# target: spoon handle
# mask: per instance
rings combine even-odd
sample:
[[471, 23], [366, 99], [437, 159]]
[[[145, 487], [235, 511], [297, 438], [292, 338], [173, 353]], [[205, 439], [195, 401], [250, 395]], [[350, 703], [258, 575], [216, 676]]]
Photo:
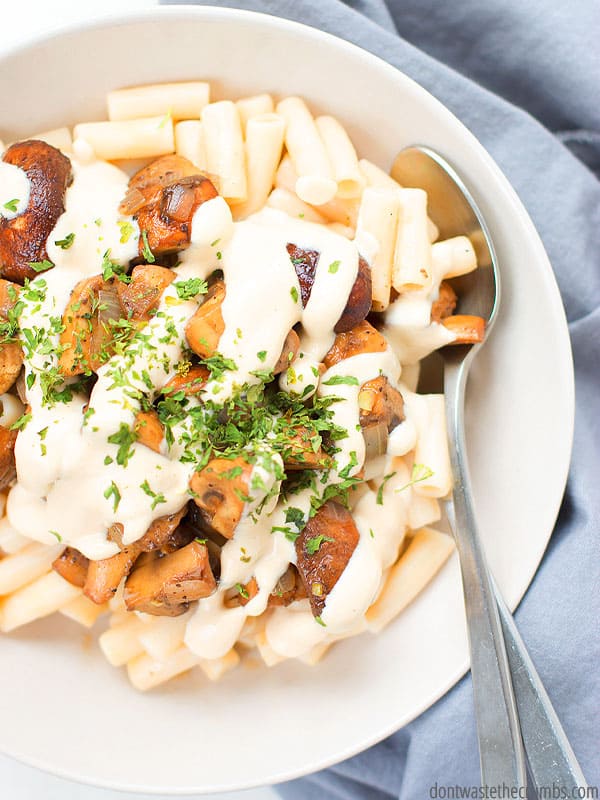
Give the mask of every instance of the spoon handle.
[[471, 358], [467, 357], [459, 362], [446, 361], [444, 373], [444, 387], [451, 463], [454, 480], [453, 508], [448, 508], [460, 560], [469, 639], [475, 710], [479, 745], [482, 785], [490, 787], [504, 784], [518, 788], [526, 786], [526, 766], [505, 644], [490, 575], [477, 529], [469, 477], [464, 430], [464, 402], [466, 378]]
[[577, 789], [588, 788], [583, 773], [514, 621], [495, 583], [495, 592], [509, 660], [524, 745], [531, 775], [541, 797], [540, 787], [547, 792], [550, 787], [560, 788], [561, 796], [577, 797]]

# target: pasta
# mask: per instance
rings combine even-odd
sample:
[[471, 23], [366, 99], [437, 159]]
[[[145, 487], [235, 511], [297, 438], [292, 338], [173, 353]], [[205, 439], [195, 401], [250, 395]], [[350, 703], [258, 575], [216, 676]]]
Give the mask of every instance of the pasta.
[[333, 177], [332, 167], [325, 147], [313, 118], [304, 101], [297, 97], [290, 97], [277, 103], [277, 111], [284, 119], [286, 123], [285, 143], [297, 175], [295, 190], [299, 197], [306, 202], [316, 205], [321, 205], [333, 199], [337, 190], [337, 185]]
[[195, 81], [141, 86], [118, 90], [110, 92], [107, 97], [107, 107], [109, 120], [114, 121], [130, 120], [139, 118], [169, 115], [175, 120], [193, 119], [199, 117], [204, 107], [209, 103], [210, 87], [207, 82]]
[[241, 122], [236, 105], [230, 101], [221, 101], [207, 105], [202, 112], [202, 119], [207, 168], [208, 172], [219, 176], [221, 195], [231, 202], [241, 202], [247, 199], [247, 182]]
[[212, 682], [252, 657], [272, 667], [292, 657], [312, 667], [340, 640], [383, 628], [423, 591], [454, 550], [451, 537], [433, 529], [452, 486], [443, 395], [417, 393], [421, 359], [442, 345], [483, 341], [484, 320], [460, 314], [451, 280], [478, 267], [475, 247], [466, 235], [439, 242], [423, 190], [402, 188], [378, 166], [358, 155], [348, 134], [336, 117], [313, 115], [303, 98], [260, 94], [235, 100], [213, 98], [207, 81], [190, 81], [114, 90], [107, 98], [108, 119], [52, 130], [6, 148], [0, 164], [0, 627], [3, 634], [55, 613], [86, 628], [101, 627], [99, 646], [110, 665], [124, 667], [133, 686], [144, 692], [190, 671]]

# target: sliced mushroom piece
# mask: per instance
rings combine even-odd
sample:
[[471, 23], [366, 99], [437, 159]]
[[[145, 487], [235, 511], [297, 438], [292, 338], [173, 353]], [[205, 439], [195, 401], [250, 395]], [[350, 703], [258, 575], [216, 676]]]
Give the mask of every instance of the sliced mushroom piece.
[[242, 515], [248, 495], [252, 465], [240, 456], [234, 459], [216, 458], [208, 462], [207, 466], [192, 476], [190, 487], [203, 525], [229, 539], [233, 537], [237, 525]]
[[154, 257], [177, 252], [189, 246], [191, 238], [191, 226], [193, 214], [202, 203], [217, 196], [217, 191], [210, 179], [199, 173], [197, 168], [189, 160], [177, 155], [168, 155], [160, 158], [145, 167], [133, 176], [129, 184], [129, 192], [121, 206], [122, 213], [135, 213], [140, 230], [139, 257], [148, 260], [148, 247]]
[[71, 294], [70, 299], [62, 318], [63, 329], [59, 339], [61, 350], [59, 356], [58, 367], [61, 374], [66, 377], [88, 373], [96, 370], [111, 356], [107, 350], [112, 338], [110, 332], [98, 321], [98, 312], [100, 305], [100, 293], [110, 286], [100, 274], [77, 282]]
[[160, 454], [162, 442], [164, 438], [164, 429], [157, 412], [152, 409], [148, 411], [141, 411], [137, 413], [134, 425], [134, 431], [137, 438], [137, 442], [144, 445], [154, 451]]
[[268, 599], [268, 607], [283, 606], [287, 606], [296, 601], [307, 598], [307, 594], [306, 589], [295, 566], [290, 564], [286, 571], [279, 579]]
[[483, 342], [485, 335], [485, 329], [486, 325], [485, 321], [482, 317], [471, 315], [452, 315], [442, 319], [442, 325], [455, 334], [455, 339], [449, 343], [453, 345], [464, 344], [477, 344]]
[[67, 581], [76, 587], [83, 588], [86, 582], [89, 564], [89, 559], [73, 547], [67, 547], [59, 557], [52, 563], [52, 568]]
[[447, 281], [442, 281], [439, 287], [438, 296], [436, 300], [432, 303], [430, 316], [431, 322], [435, 322], [440, 323], [444, 319], [452, 315], [456, 307], [457, 301], [457, 296], [452, 287]]
[[0, 271], [3, 277], [23, 284], [25, 278], [32, 279], [38, 274], [29, 264], [42, 262], [48, 259], [46, 247], [48, 237], [65, 209], [65, 196], [67, 188], [72, 181], [71, 161], [57, 149], [40, 140], [28, 140], [13, 144], [4, 154], [3, 161], [23, 169], [30, 181], [30, 193], [28, 206], [23, 213], [11, 219], [0, 217]]
[[324, 358], [324, 365], [328, 369], [341, 361], [356, 355], [368, 353], [384, 352], [389, 345], [383, 335], [366, 320], [361, 322], [349, 331], [337, 334], [333, 345]]
[[369, 428], [384, 423], [389, 433], [404, 420], [404, 403], [401, 393], [391, 385], [386, 376], [378, 376], [377, 378], [367, 381], [361, 386], [358, 399], [360, 411], [360, 424], [364, 431]]
[[316, 271], [320, 255], [319, 251], [301, 248], [292, 243], [287, 243], [286, 249], [296, 272], [300, 286], [302, 306], [305, 307], [309, 301], [316, 275]]
[[208, 358], [216, 352], [220, 338], [225, 328], [221, 307], [225, 298], [226, 289], [223, 281], [217, 281], [209, 289], [202, 303], [187, 324], [185, 332], [188, 343], [191, 349], [202, 358]]
[[359, 265], [357, 277], [349, 295], [347, 303], [343, 312], [334, 329], [334, 333], [341, 333], [349, 331], [366, 318], [371, 308], [372, 302], [372, 290], [371, 269], [365, 258], [359, 257]]
[[288, 368], [300, 349], [300, 338], [294, 329], [291, 329], [284, 342], [280, 356], [273, 370], [273, 374], [276, 375], [282, 372]]
[[295, 546], [297, 558], [297, 567], [305, 587], [314, 616], [320, 616], [325, 606], [327, 598], [345, 569], [359, 541], [359, 533], [350, 512], [338, 502], [330, 500], [323, 505], [307, 524], [296, 540]]
[[109, 558], [96, 561], [90, 561], [87, 577], [84, 588], [84, 594], [95, 603], [101, 604], [107, 601], [115, 594], [122, 579], [128, 575], [141, 552], [150, 552], [159, 549], [168, 539], [178, 526], [186, 511], [185, 506], [180, 512], [155, 519], [142, 538], [127, 546], [122, 545], [123, 526], [119, 524], [111, 526], [108, 537], [122, 548], [121, 552]]
[[17, 431], [12, 431], [3, 426], [0, 426], [0, 491], [9, 486], [16, 477], [16, 470], [14, 450], [17, 437]]
[[5, 319], [8, 317], [9, 313], [14, 307], [18, 301], [21, 288], [18, 284], [8, 280], [0, 279], [0, 318]]
[[154, 615], [178, 616], [187, 610], [191, 602], [212, 595], [216, 589], [216, 582], [210, 567], [207, 546], [195, 540], [184, 547], [176, 551], [132, 571], [125, 583], [124, 599], [127, 609], [131, 611], [140, 611]]
[[162, 295], [167, 286], [175, 279], [175, 273], [164, 267], [144, 264], [136, 266], [131, 273], [131, 281], [127, 283], [119, 281], [117, 287], [117, 291], [120, 303], [126, 316], [131, 319], [148, 321], [150, 317], [150, 312], [158, 307]]
[[320, 442], [315, 442], [315, 432], [304, 426], [297, 426], [288, 432], [287, 443], [281, 455], [284, 462], [284, 468], [288, 471], [308, 469], [325, 469], [332, 465], [332, 460], [323, 449]]
[[246, 584], [237, 584], [229, 589], [225, 594], [224, 601], [225, 608], [233, 608], [247, 605], [258, 593], [258, 584], [256, 578], [252, 577]]
[[161, 549], [165, 546], [176, 531], [187, 511], [187, 506], [184, 506], [181, 510], [175, 513], [158, 518], [152, 522], [147, 531], [141, 539], [136, 542], [142, 551], [146, 552]]
[[90, 560], [87, 576], [83, 589], [84, 594], [95, 603], [100, 605], [108, 601], [115, 594], [122, 579], [128, 575], [141, 551], [135, 542], [112, 557], [96, 561]]
[[209, 371], [205, 367], [198, 365], [193, 365], [183, 374], [175, 376], [168, 381], [163, 388], [163, 393], [166, 396], [182, 391], [186, 396], [190, 395], [194, 395], [200, 392], [208, 380], [210, 375]]
[[0, 394], [3, 394], [13, 387], [20, 373], [24, 358], [23, 351], [19, 342], [8, 342], [0, 346]]

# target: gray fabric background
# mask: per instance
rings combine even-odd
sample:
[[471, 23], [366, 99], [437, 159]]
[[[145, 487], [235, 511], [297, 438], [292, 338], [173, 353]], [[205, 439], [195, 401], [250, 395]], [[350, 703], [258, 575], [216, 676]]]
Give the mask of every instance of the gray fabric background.
[[[600, 786], [600, 486], [600, 5], [598, 0], [444, 0], [380, 0], [242, 0], [220, 3], [213, 0], [212, 5], [228, 5], [285, 16], [343, 37], [380, 56], [412, 77], [448, 106], [478, 137], [510, 179], [536, 224], [552, 261], [570, 324], [576, 372], [577, 408], [573, 462], [567, 492], [553, 538], [537, 575], [516, 615], [517, 621], [590, 784]], [[425, 800], [432, 785], [478, 785], [478, 758], [469, 675], [431, 709], [384, 742], [334, 768], [278, 788], [286, 800], [327, 800], [335, 798]]]

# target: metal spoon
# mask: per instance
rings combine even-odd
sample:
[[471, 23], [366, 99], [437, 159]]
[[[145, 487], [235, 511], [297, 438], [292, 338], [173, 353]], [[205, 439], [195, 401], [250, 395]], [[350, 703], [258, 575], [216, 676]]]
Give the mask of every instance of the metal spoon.
[[[460, 560], [467, 618], [482, 780], [484, 786], [526, 787], [526, 772], [523, 743], [536, 788], [558, 786], [569, 790], [586, 785], [583, 774], [523, 642], [490, 574], [478, 533], [471, 492], [464, 433], [464, 399], [468, 371], [481, 345], [456, 345], [440, 350], [444, 366], [444, 389], [454, 487], [452, 500], [447, 503], [447, 514], [454, 533]], [[460, 313], [482, 316], [486, 321], [486, 339], [495, 321], [500, 298], [500, 276], [491, 237], [473, 197], [453, 168], [437, 153], [426, 147], [416, 146], [400, 151], [390, 173], [402, 185], [427, 190], [429, 215], [440, 229], [440, 240], [461, 234], [469, 235], [477, 254], [479, 269], [455, 281], [460, 304]]]

